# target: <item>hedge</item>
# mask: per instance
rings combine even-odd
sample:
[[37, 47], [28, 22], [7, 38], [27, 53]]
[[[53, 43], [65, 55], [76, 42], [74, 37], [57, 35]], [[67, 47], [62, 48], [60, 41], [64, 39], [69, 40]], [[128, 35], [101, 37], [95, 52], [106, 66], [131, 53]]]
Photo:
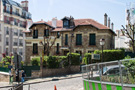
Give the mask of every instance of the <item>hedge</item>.
[[90, 64], [91, 62], [91, 53], [85, 53], [83, 60], [83, 62], [81, 63], [86, 64]]
[[[44, 59], [43, 63], [43, 67], [53, 68], [57, 68], [61, 66], [60, 65], [60, 64], [64, 59], [65, 63], [62, 63], [65, 65], [63, 65], [60, 67], [65, 67], [66, 66], [65, 62], [66, 64], [67, 60], [67, 56], [45, 56]], [[35, 57], [34, 58], [33, 57], [31, 61], [32, 65], [33, 66], [40, 66], [40, 57]]]
[[[106, 62], [111, 61], [124, 59], [125, 55], [125, 51], [123, 50], [103, 50], [103, 62]], [[94, 54], [100, 54], [100, 58], [102, 58], [102, 51], [100, 50], [96, 50], [95, 49]]]
[[71, 59], [71, 65], [80, 65], [80, 54], [76, 53], [71, 53], [71, 57], [70, 58], [70, 53], [68, 53], [67, 56], [70, 61]]

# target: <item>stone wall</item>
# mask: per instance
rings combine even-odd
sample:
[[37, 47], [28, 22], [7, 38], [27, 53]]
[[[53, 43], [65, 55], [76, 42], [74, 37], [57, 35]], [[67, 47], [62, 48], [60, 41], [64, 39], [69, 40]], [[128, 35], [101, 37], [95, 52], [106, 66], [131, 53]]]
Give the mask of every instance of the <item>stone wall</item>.
[[0, 73], [0, 82], [9, 82], [9, 78], [10, 80], [9, 75], [10, 74], [4, 73]]
[[[71, 66], [71, 68], [66, 68], [52, 69], [43, 69], [43, 77], [47, 77], [56, 76], [60, 76], [70, 74], [76, 73], [80, 72], [80, 66]], [[32, 72], [32, 76], [30, 77], [36, 78], [37, 77], [41, 77], [41, 73], [42, 74], [40, 70], [39, 71], [37, 70], [33, 70]]]

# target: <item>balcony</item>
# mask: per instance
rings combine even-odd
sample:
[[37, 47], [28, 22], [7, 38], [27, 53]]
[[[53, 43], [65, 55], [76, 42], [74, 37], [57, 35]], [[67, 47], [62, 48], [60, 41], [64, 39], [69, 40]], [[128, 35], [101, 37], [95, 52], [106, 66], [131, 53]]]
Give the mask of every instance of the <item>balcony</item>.
[[18, 16], [22, 16], [20, 14], [16, 12], [12, 12], [12, 14]]
[[17, 46], [19, 44], [16, 42], [14, 42], [14, 46]]
[[4, 10], [4, 12], [10, 14], [10, 11], [6, 10]]
[[26, 28], [26, 26], [21, 24], [20, 23], [20, 27]]

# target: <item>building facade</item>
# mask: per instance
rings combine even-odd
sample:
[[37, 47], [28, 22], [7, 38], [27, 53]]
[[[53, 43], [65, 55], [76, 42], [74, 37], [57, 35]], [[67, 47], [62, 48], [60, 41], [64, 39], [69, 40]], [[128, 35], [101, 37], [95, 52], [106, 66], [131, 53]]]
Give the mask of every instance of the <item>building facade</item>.
[[116, 35], [115, 40], [115, 48], [121, 49], [119, 48], [126, 48], [124, 49], [129, 50], [130, 46], [130, 38], [127, 37], [129, 36], [125, 36], [121, 31], [122, 30], [116, 30], [117, 37]]
[[[42, 55], [42, 50], [43, 52], [44, 48], [40, 43], [41, 41], [44, 42], [44, 38], [47, 34], [50, 38], [53, 38], [52, 41], [50, 39], [50, 44], [51, 46], [51, 42], [55, 39], [52, 37], [57, 37], [55, 42], [53, 46], [50, 51], [50, 55], [67, 55], [68, 52], [71, 52], [80, 53], [82, 57], [83, 57], [85, 53], [90, 53], [94, 51], [95, 50], [101, 50], [100, 41], [100, 39], [104, 38], [105, 40], [104, 50], [105, 49], [114, 49], [115, 45], [114, 40], [115, 42], [115, 34], [112, 29], [111, 29], [107, 26], [101, 24], [94, 20], [90, 19], [75, 19], [72, 17], [64, 17], [63, 19], [59, 20], [56, 19], [58, 18], [53, 18], [52, 21], [50, 21], [46, 22], [42, 20], [34, 23], [33, 24], [30, 28], [30, 31], [26, 32], [26, 40], [25, 38], [26, 44], [26, 56], [25, 60], [30, 63], [30, 61], [33, 57], [37, 56]], [[106, 18], [106, 22], [105, 25], [107, 23]]]
[[6, 55], [10, 55], [10, 53], [14, 53], [16, 52], [22, 56], [24, 61], [25, 55], [25, 43], [24, 38], [25, 40], [25, 34], [22, 32], [27, 30], [29, 26], [28, 23], [31, 23], [32, 25], [31, 15], [28, 10], [28, 1], [26, 0], [21, 2], [21, 4], [11, 0], [0, 0], [0, 61], [2, 58], [2, 53], [6, 53]]

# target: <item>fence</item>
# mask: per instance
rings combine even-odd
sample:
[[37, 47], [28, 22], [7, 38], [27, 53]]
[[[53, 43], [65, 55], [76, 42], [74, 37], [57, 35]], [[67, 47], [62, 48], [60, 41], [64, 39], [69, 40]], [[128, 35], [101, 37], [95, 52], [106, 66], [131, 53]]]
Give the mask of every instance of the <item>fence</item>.
[[93, 64], [82, 66], [82, 73], [84, 84], [84, 90], [129, 90], [127, 89], [132, 90], [130, 89], [135, 90], [135, 84], [134, 86], [135, 82], [135, 59], [130, 59], [126, 60], [122, 60], [110, 62], [99, 63]]
[[0, 64], [0, 71], [4, 72], [8, 72], [12, 69], [7, 68], [10, 66], [7, 64], [8, 65], [4, 64]]

